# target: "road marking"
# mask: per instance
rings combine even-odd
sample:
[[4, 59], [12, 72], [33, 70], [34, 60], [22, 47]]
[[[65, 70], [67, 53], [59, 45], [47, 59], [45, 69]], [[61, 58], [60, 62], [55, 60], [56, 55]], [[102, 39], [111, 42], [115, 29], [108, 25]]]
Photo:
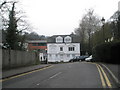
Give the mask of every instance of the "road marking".
[[108, 78], [102, 67], [99, 65], [98, 65], [100, 68], [105, 78], [107, 84], [110, 89], [112, 86], [109, 79]]
[[[94, 63], [90, 63], [92, 64], [96, 64], [97, 68], [100, 68], [98, 69], [101, 79], [101, 81], [103, 85], [104, 88], [104, 83], [102, 79], [103, 76], [104, 76], [106, 82], [109, 88], [112, 88], [112, 86], [109, 79], [108, 78], [105, 72], [102, 67], [98, 64]], [[103, 75], [101, 78], [102, 73], [103, 73]], [[101, 71], [101, 72], [100, 73], [100, 71]]]
[[54, 66], [52, 65], [42, 68], [29, 72], [18, 75], [7, 78], [3, 79], [0, 80], [0, 82], [6, 81], [12, 79], [22, 76], [35, 72], [43, 70]]
[[50, 77], [50, 79], [53, 78], [62, 73], [63, 72], [60, 72]]
[[117, 82], [119, 82], [117, 78], [116, 77], [108, 67], [103, 64], [102, 64], [109, 72], [115, 80]]
[[100, 70], [97, 64], [96, 65], [97, 67], [99, 72], [102, 84], [102, 85], [105, 89], [106, 85], [104, 79]]
[[42, 81], [42, 82], [35, 84], [38, 85], [42, 84], [42, 83], [47, 81], [57, 76], [63, 72], [60, 72], [52, 76], [47, 79]]

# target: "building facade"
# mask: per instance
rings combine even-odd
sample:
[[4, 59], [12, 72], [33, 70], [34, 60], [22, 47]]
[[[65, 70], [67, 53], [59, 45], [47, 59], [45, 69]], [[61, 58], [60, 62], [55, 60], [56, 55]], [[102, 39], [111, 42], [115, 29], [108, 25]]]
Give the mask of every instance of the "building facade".
[[28, 42], [28, 51], [35, 51], [39, 52], [39, 60], [41, 61], [45, 61], [47, 58], [47, 40], [31, 40], [26, 42]]
[[80, 56], [80, 43], [76, 41], [74, 40], [76, 40], [74, 36], [73, 38], [73, 35], [57, 35], [50, 37], [48, 40], [47, 48], [48, 62], [67, 62], [71, 59], [76, 56]]

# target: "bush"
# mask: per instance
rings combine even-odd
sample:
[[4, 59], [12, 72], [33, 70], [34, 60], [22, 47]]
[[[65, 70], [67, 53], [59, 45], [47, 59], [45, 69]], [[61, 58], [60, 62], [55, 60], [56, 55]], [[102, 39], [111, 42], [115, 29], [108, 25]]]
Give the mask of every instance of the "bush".
[[120, 46], [120, 42], [109, 42], [111, 43], [106, 43], [98, 45], [94, 48], [93, 49], [93, 61], [102, 62], [111, 63], [115, 63], [115, 64], [119, 63], [118, 59], [119, 61]]

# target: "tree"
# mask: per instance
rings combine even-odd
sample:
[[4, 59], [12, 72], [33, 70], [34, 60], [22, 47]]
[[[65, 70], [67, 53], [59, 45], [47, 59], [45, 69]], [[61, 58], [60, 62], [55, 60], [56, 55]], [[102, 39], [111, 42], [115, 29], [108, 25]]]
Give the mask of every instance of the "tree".
[[30, 25], [27, 23], [25, 19], [26, 19], [25, 15], [23, 15], [23, 11], [18, 11], [16, 8], [16, 4], [18, 4], [18, 2], [14, 1], [10, 0], [12, 1], [7, 2], [9, 1], [3, 1], [2, 5], [1, 3], [0, 6], [1, 7], [0, 12], [2, 21], [0, 22], [2, 22], [1, 27], [2, 25], [2, 32], [4, 32], [4, 35], [6, 40], [4, 40], [4, 46], [8, 47], [8, 46], [12, 49], [17, 49], [22, 50], [23, 48], [23, 43], [25, 43], [26, 37], [25, 38], [25, 33], [26, 31], [30, 31], [31, 29]]
[[119, 14], [117, 23], [118, 33], [118, 37], [120, 41], [120, 11]]
[[12, 5], [12, 8], [9, 12], [9, 24], [8, 25], [6, 39], [7, 43], [11, 49], [17, 49], [18, 45], [19, 47], [18, 42], [18, 36], [17, 25], [17, 21], [15, 15], [15, 3], [16, 3], [15, 1]]
[[46, 40], [46, 36], [37, 34], [36, 32], [33, 32], [29, 33], [25, 33], [25, 36], [27, 40]]
[[92, 36], [94, 32], [100, 29], [100, 18], [99, 20], [98, 16], [94, 15], [94, 10], [93, 9], [89, 9], [85, 15], [83, 17], [79, 25], [79, 27], [76, 31], [75, 29], [76, 34], [79, 34], [81, 38], [81, 44], [82, 42], [83, 46], [85, 46], [84, 43], [86, 43], [87, 44], [88, 42], [88, 51], [90, 55], [92, 51], [92, 45], [91, 34]]
[[113, 30], [114, 39], [116, 40], [120, 40], [120, 11], [116, 11], [111, 17], [110, 19], [112, 19], [111, 25]]

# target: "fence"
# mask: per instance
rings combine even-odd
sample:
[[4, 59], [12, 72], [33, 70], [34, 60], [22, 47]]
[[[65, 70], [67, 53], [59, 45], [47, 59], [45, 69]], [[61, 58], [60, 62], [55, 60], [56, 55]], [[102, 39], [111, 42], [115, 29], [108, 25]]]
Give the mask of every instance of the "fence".
[[38, 57], [37, 53], [33, 52], [20, 51], [12, 50], [2, 50], [2, 67], [3, 69], [8, 68], [18, 67], [22, 66], [31, 65], [35, 64], [38, 59]]

